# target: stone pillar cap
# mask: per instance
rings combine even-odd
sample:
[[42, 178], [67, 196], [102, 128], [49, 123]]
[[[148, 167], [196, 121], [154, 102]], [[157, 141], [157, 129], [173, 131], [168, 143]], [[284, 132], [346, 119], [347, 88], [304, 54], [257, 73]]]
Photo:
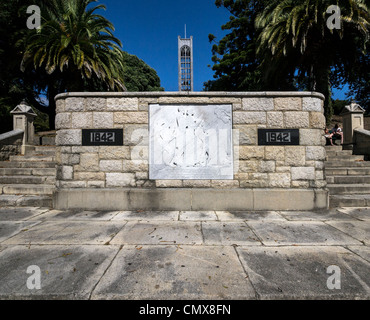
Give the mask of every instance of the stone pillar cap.
[[24, 114], [36, 117], [37, 115], [34, 111], [31, 106], [27, 105], [25, 101], [23, 101], [13, 109], [10, 113], [13, 114]]
[[351, 103], [351, 104], [344, 107], [340, 114], [341, 115], [351, 113], [364, 113], [365, 111], [360, 105], [354, 102]]

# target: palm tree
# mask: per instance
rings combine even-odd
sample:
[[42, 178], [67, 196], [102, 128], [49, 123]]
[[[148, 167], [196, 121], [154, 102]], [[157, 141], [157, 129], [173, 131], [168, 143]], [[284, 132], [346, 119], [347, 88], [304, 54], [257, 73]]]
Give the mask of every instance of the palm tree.
[[42, 23], [41, 28], [30, 37], [28, 45], [24, 54], [21, 69], [32, 68], [37, 73], [42, 74], [45, 81], [44, 85], [49, 101], [49, 111], [50, 123], [53, 128], [55, 112], [54, 96], [58, 93], [68, 91], [76, 91], [93, 90], [97, 88], [124, 92], [125, 88], [123, 81], [123, 54], [121, 49], [122, 45], [120, 41], [113, 36], [114, 27], [107, 19], [95, 12], [100, 9], [105, 9], [105, 5], [88, 6], [97, 0], [51, 0], [43, 2], [41, 7]]
[[331, 87], [330, 80], [332, 70], [341, 70], [358, 57], [359, 49], [363, 49], [363, 55], [369, 36], [369, 13], [364, 0], [338, 0], [337, 4], [341, 11], [341, 29], [328, 29], [327, 24], [328, 15], [326, 12], [328, 7], [334, 3], [330, 0], [273, 0], [261, 14], [256, 18], [256, 27], [261, 30], [258, 42], [258, 53], [264, 56], [263, 66], [266, 81], [279, 81], [279, 75], [289, 74], [292, 79], [298, 70], [299, 79], [308, 78], [307, 90], [322, 92], [326, 98], [324, 107], [327, 120], [332, 117], [331, 98]]

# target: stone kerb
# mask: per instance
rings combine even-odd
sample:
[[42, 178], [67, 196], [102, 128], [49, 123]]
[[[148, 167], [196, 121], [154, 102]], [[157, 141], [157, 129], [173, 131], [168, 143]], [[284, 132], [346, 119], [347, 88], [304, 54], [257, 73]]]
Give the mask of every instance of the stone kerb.
[[[106, 191], [117, 192], [125, 190], [132, 195], [136, 191], [150, 190], [161, 193], [176, 191], [208, 193], [208, 189], [227, 194], [249, 198], [251, 208], [257, 208], [260, 204], [255, 203], [260, 197], [261, 191], [288, 192], [294, 191], [301, 194], [307, 193], [312, 204], [291, 205], [292, 210], [300, 207], [310, 209], [314, 207], [326, 207], [327, 196], [324, 169], [325, 153], [323, 131], [326, 122], [323, 113], [323, 95], [316, 93], [288, 92], [234, 93], [157, 93], [73, 93], [61, 94], [56, 97], [57, 108], [56, 123], [57, 135], [56, 139], [57, 151], [57, 205], [61, 207], [66, 195], [84, 189], [84, 194], [90, 190], [91, 192]], [[231, 104], [233, 121], [234, 178], [230, 180], [150, 180], [148, 154], [149, 104], [177, 105], [181, 104], [198, 105]], [[82, 129], [123, 129], [123, 146], [82, 146]], [[299, 129], [299, 145], [269, 146], [258, 145], [258, 129], [270, 129]], [[321, 195], [320, 204], [316, 203], [318, 191]], [[289, 209], [289, 203], [280, 207]]]

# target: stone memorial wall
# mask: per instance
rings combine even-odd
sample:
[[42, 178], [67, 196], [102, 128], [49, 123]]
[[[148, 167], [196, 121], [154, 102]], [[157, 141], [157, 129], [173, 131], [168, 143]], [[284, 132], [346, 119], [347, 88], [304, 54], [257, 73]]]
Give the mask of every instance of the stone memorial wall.
[[324, 173], [325, 149], [323, 103], [324, 98], [321, 94], [309, 92], [248, 92], [242, 93], [220, 92], [163, 92], [127, 93], [67, 93], [56, 96], [57, 112], [56, 118], [57, 172], [55, 207], [63, 209], [81, 208], [85, 209], [144, 210], [308, 210], [328, 207], [328, 195]]

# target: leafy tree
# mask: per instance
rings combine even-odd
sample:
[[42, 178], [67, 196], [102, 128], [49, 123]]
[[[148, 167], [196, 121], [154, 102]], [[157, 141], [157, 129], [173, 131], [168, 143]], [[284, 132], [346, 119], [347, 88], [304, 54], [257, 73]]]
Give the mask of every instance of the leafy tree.
[[[364, 0], [338, 0], [334, 2], [341, 8], [341, 28], [332, 30], [327, 27], [327, 20], [330, 15], [326, 13], [327, 8], [334, 3], [328, 0], [274, 0], [264, 1], [242, 0], [216, 0], [216, 5], [227, 9], [232, 14], [228, 23], [221, 27], [225, 30], [231, 31], [212, 48], [215, 74], [215, 80], [205, 83], [205, 90], [301, 90], [318, 91], [325, 95], [325, 113], [328, 122], [333, 112], [331, 98], [331, 88], [348, 82], [353, 84], [359, 95], [364, 94], [363, 86], [368, 80], [368, 73], [363, 67], [363, 62], [367, 56], [366, 45], [369, 38], [369, 12]], [[214, 36], [210, 35], [209, 40], [214, 42]]]
[[212, 48], [212, 60], [214, 64], [212, 68], [215, 72], [214, 79], [204, 83], [204, 90], [209, 91], [253, 91], [263, 89], [263, 84], [260, 80], [262, 75], [258, 69], [260, 61], [256, 54], [256, 41], [258, 36], [258, 32], [255, 27], [255, 20], [258, 13], [262, 11], [267, 1], [239, 0], [216, 0], [216, 6], [225, 8], [231, 13], [230, 20], [222, 26], [222, 30], [231, 30], [226, 36], [217, 42], [215, 36], [211, 34], [209, 36], [209, 41], [214, 44]]
[[[123, 57], [121, 49], [121, 42], [113, 36], [114, 26], [102, 16], [95, 13], [98, 9], [105, 9], [105, 5], [99, 5], [91, 8], [87, 7], [97, 0], [51, 0], [42, 4], [41, 8], [42, 22], [41, 28], [30, 37], [22, 62], [22, 70], [25, 71], [29, 68], [42, 75], [44, 81], [39, 84], [41, 89], [45, 90], [49, 104], [48, 108], [43, 109], [48, 113], [50, 121], [50, 128], [54, 128], [55, 112], [55, 103], [54, 98], [57, 93], [68, 91], [83, 91], [92, 87], [98, 82], [100, 87], [105, 85], [108, 90], [117, 90], [121, 91], [125, 89], [123, 82]], [[33, 104], [39, 103], [31, 97]]]
[[160, 86], [160, 79], [157, 74], [155, 70], [148, 66], [145, 62], [141, 60], [137, 57], [126, 52], [123, 52], [123, 59], [124, 63], [123, 72], [123, 77], [125, 85], [128, 91], [161, 91], [165, 90]]
[[[9, 112], [24, 99], [36, 109], [39, 116], [35, 121], [36, 130], [47, 130], [46, 123], [49, 118], [50, 128], [54, 127], [55, 111], [54, 96], [59, 93], [67, 91], [115, 91], [122, 90], [141, 91], [163, 90], [160, 86], [160, 81], [156, 72], [141, 60], [121, 50], [121, 42], [113, 36], [113, 25], [103, 17], [97, 14], [98, 9], [104, 9], [103, 5], [93, 6], [95, 1], [79, 0], [13, 0], [0, 2], [0, 31], [2, 35], [0, 42], [0, 132], [10, 131], [12, 127], [12, 118]], [[28, 18], [27, 7], [35, 4], [41, 7], [42, 13], [42, 25], [40, 30], [29, 30], [25, 24]]]
[[305, 77], [309, 79], [307, 90], [322, 92], [326, 98], [324, 107], [327, 120], [331, 118], [333, 112], [331, 102], [331, 73], [336, 70], [345, 70], [342, 75], [346, 77], [349, 73], [351, 62], [356, 61], [360, 55], [358, 48], [362, 49], [364, 55], [369, 33], [369, 28], [370, 19], [368, 10], [363, 0], [338, 0], [337, 4], [341, 10], [341, 27], [337, 29], [329, 29], [327, 25], [328, 16], [325, 11], [332, 4], [332, 0], [287, 0], [281, 1], [273, 0], [257, 18], [256, 23], [257, 28], [261, 30], [258, 40], [258, 52], [264, 57], [262, 64], [266, 80], [275, 85], [279, 79], [278, 72], [292, 76], [298, 70], [298, 78], [303, 82]]

